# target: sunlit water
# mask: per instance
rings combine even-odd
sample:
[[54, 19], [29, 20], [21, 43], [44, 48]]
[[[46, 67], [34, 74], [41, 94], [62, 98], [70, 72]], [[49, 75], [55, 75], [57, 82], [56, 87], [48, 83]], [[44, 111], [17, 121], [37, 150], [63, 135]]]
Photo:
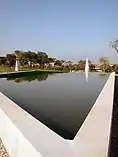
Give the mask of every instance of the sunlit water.
[[67, 73], [69, 74], [58, 74], [50, 75], [46, 74], [40, 75], [34, 75], [25, 77], [15, 78], [0, 79], [0, 90], [6, 95], [14, 101], [20, 106], [31, 114], [36, 118], [54, 131], [61, 136], [66, 139], [73, 139], [86, 117], [95, 101], [103, 87], [103, 86], [108, 78], [108, 74], [103, 76], [93, 73], [94, 74], [89, 74], [89, 80], [87, 85], [85, 81], [85, 77], [84, 73], [73, 74]]

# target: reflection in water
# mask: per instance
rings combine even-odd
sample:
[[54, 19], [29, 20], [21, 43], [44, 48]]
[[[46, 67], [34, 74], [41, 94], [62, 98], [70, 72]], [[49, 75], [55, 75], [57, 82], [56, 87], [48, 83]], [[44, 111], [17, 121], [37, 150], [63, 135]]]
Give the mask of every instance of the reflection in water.
[[[89, 80], [87, 84], [85, 82], [85, 77], [84, 73], [77, 73], [69, 74], [71, 73], [63, 74], [40, 74], [40, 76], [38, 72], [37, 76], [36, 74], [24, 74], [25, 76], [13, 76], [6, 79], [0, 79], [0, 91], [2, 92], [11, 99], [22, 108], [25, 110], [42, 123], [59, 135], [65, 139], [73, 140], [82, 124], [90, 111], [99, 94], [107, 80], [109, 75], [100, 76], [96, 73], [89, 73]], [[37, 81], [47, 80], [41, 83]], [[18, 82], [22, 83], [14, 83], [13, 81]]]
[[19, 83], [24, 82], [22, 81], [26, 81], [30, 82], [35, 80], [40, 81], [46, 80], [48, 78], [48, 74], [46, 72], [45, 74], [35, 75], [31, 75], [20, 77], [22, 76], [17, 77], [19, 76], [15, 77], [7, 77], [6, 79], [9, 81], [14, 80], [14, 82]]
[[100, 76], [102, 77], [106, 75], [106, 73], [99, 73], [99, 77]]

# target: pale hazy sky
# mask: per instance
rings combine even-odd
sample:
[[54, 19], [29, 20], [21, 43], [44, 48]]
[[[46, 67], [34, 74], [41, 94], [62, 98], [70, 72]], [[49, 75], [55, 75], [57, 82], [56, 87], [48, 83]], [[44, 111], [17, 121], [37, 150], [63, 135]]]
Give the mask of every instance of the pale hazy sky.
[[20, 1], [12, 0], [0, 0], [0, 54], [2, 55], [11, 52], [16, 49], [23, 50], [31, 50], [35, 51], [40, 50], [48, 52], [49, 55], [60, 59], [70, 59], [75, 60], [84, 59], [86, 56], [93, 61], [99, 60], [99, 56], [108, 56], [110, 60], [118, 63], [118, 55], [109, 46], [109, 42], [114, 39], [118, 37], [118, 0], [18, 0]]

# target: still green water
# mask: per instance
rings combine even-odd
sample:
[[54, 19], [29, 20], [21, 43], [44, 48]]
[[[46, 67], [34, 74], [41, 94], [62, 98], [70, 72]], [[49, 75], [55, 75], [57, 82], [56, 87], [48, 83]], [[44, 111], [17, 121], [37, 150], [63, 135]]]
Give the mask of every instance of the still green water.
[[78, 131], [90, 110], [103, 87], [109, 76], [110, 75], [101, 75], [94, 73], [89, 74], [89, 78], [88, 83], [85, 82], [85, 78], [84, 73], [78, 73], [56, 74], [49, 74], [48, 73], [44, 74], [27, 76], [21, 76], [18, 78], [12, 77], [0, 79], [0, 90], [20, 106], [36, 118], [65, 139], [73, 139]]

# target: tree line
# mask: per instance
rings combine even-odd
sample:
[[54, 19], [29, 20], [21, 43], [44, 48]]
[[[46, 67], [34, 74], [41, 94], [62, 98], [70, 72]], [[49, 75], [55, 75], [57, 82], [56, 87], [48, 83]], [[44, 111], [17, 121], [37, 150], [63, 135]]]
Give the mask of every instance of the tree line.
[[47, 54], [48, 53], [42, 52], [33, 52], [29, 51], [25, 52], [17, 50], [12, 53], [6, 54], [6, 56], [4, 57], [0, 57], [0, 65], [15, 66], [16, 58], [19, 62], [19, 65], [22, 66], [28, 65], [33, 63], [34, 64], [38, 63], [39, 64], [42, 66], [46, 63], [49, 63], [54, 61], [56, 59], [54, 58], [49, 58]]
[[[18, 50], [16, 50], [12, 53], [6, 54], [6, 56], [4, 57], [0, 57], [0, 66], [3, 66], [14, 67], [17, 59], [18, 61], [19, 66], [24, 67], [36, 68], [47, 69], [51, 69], [67, 71], [76, 70], [84, 70], [85, 66], [85, 60], [79, 60], [78, 62], [74, 63], [71, 61], [67, 61], [61, 60], [54, 58], [49, 57], [47, 53], [45, 52], [38, 51], [38, 52], [27, 51], [27, 52], [22, 51]], [[118, 71], [118, 66], [116, 64], [112, 65], [110, 65], [110, 63], [107, 57], [100, 57], [99, 62], [99, 64], [93, 64], [89, 59], [89, 63], [90, 71], [96, 71], [97, 69], [101, 70], [100, 69], [105, 72]]]

